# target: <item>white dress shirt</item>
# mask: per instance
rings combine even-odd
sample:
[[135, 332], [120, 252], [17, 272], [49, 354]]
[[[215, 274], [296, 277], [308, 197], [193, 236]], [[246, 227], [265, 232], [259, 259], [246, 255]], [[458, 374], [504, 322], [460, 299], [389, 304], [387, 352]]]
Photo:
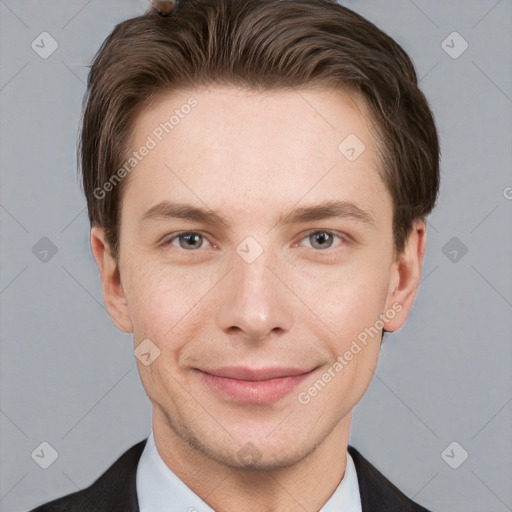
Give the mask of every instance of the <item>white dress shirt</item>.
[[[215, 512], [179, 478], [164, 462], [159, 454], [154, 441], [153, 431], [151, 431], [137, 467], [136, 478], [136, 487], [140, 511], [145, 512]], [[361, 502], [355, 466], [351, 456], [347, 450], [347, 467], [343, 478], [335, 491], [319, 512], [361, 512]]]

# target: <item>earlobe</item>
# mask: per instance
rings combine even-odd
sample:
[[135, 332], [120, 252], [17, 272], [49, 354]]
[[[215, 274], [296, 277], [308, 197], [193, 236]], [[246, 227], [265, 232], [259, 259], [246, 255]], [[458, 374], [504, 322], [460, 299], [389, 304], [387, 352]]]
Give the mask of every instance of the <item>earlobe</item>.
[[90, 239], [91, 249], [99, 270], [102, 283], [102, 288], [105, 306], [113, 322], [122, 332], [129, 333], [133, 332], [133, 326], [129, 314], [126, 298], [121, 284], [119, 267], [111, 253], [109, 245], [106, 239], [104, 229], [98, 226], [91, 227]]
[[[390, 320], [385, 323], [384, 329], [388, 332], [393, 332], [399, 330], [405, 323], [414, 302], [421, 279], [421, 274], [426, 244], [426, 226], [424, 220], [416, 220], [406, 242], [404, 249], [393, 264], [392, 272], [386, 305], [386, 312], [385, 316]], [[393, 311], [393, 313], [388, 315], [387, 313]]]

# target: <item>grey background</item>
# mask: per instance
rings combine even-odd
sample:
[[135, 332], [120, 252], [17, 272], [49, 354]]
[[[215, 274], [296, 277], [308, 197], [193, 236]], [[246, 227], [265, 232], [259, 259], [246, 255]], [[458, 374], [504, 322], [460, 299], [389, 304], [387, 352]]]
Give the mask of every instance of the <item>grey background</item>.
[[[512, 199], [512, 136], [511, 1], [354, 0], [343, 2], [378, 25], [401, 43], [414, 59], [423, 88], [435, 113], [442, 142], [442, 185], [439, 203], [429, 222], [427, 253], [418, 297], [406, 327], [385, 339], [376, 376], [354, 415], [351, 442], [404, 492], [433, 511], [502, 512], [512, 509], [512, 347], [511, 340], [512, 314]], [[124, 451], [150, 432], [150, 406], [136, 372], [131, 337], [116, 331], [104, 309], [98, 272], [89, 249], [85, 203], [77, 184], [75, 147], [88, 64], [116, 23], [145, 11], [145, 0], [51, 0], [0, 0], [1, 67], [0, 84], [0, 129], [2, 188], [0, 212], [2, 251], [0, 290], [1, 317], [0, 510], [18, 512], [87, 486]], [[43, 30], [49, 32], [60, 46], [48, 59], [42, 59], [30, 46]], [[30, 456], [44, 440], [58, 451], [58, 459], [45, 471]], [[455, 30], [470, 44], [467, 50], [455, 60], [440, 45]], [[456, 469], [452, 469], [440, 454], [455, 440], [470, 456]], [[43, 236], [50, 239], [58, 251], [44, 263], [33, 252], [33, 247]], [[447, 41], [453, 52], [461, 49], [460, 40]], [[449, 452], [453, 461], [461, 460], [461, 448]]]

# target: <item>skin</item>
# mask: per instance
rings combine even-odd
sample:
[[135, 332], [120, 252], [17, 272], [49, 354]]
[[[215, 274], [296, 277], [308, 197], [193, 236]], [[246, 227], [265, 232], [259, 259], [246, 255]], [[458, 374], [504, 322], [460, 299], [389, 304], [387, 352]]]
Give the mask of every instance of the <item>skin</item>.
[[[153, 426], [157, 448], [164, 462], [211, 507], [219, 511], [319, 511], [344, 477], [352, 411], [370, 384], [378, 360], [381, 337], [376, 335], [307, 405], [298, 402], [298, 394], [308, 390], [350, 347], [353, 340], [394, 306], [402, 309], [384, 325], [388, 332], [396, 331], [405, 323], [419, 286], [425, 246], [425, 222], [416, 221], [401, 255], [395, 254], [392, 230], [392, 200], [378, 173], [379, 163], [367, 119], [354, 96], [339, 90], [317, 90], [258, 92], [219, 86], [203, 90], [178, 91], [162, 97], [135, 120], [132, 143], [134, 149], [140, 147], [155, 128], [193, 95], [199, 104], [139, 163], [126, 184], [122, 203], [119, 260], [112, 257], [101, 226], [91, 228], [91, 247], [101, 274], [105, 304], [114, 323], [122, 332], [133, 333], [135, 347], [147, 338], [159, 348], [161, 354], [148, 366], [137, 360], [141, 380], [153, 406]], [[204, 385], [196, 370], [229, 366], [290, 366], [316, 370], [291, 393], [273, 404], [243, 404], [231, 401]], [[279, 221], [293, 209], [333, 200], [350, 201], [374, 219], [370, 224], [352, 216], [333, 217], [290, 224]], [[212, 209], [224, 218], [224, 224], [162, 217], [142, 221], [143, 214], [163, 200]], [[352, 163], [337, 148], [350, 133], [365, 143], [366, 150]], [[249, 264], [235, 250], [248, 235], [254, 238], [264, 252]], [[191, 248], [176, 233], [189, 230], [204, 236]], [[238, 453], [250, 442], [255, 455], [252, 460], [242, 459]], [[327, 239], [311, 235], [316, 231], [332, 233]]]

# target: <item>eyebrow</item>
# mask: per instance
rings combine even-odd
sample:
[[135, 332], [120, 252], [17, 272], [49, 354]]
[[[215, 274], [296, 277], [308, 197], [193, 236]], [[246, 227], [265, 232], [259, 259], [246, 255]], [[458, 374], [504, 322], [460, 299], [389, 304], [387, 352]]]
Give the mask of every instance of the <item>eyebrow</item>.
[[330, 218], [346, 218], [355, 220], [370, 225], [374, 225], [375, 221], [371, 214], [361, 208], [352, 202], [346, 201], [338, 201], [326, 201], [316, 205], [295, 208], [289, 213], [282, 217], [279, 222], [285, 224], [291, 224], [302, 223], [312, 221], [324, 220]]
[[[353, 202], [336, 200], [327, 201], [314, 205], [295, 208], [285, 215], [280, 217], [276, 224], [282, 223], [286, 225], [303, 223], [334, 218], [346, 218], [361, 222], [368, 225], [375, 225], [375, 221], [371, 214], [362, 209]], [[171, 202], [164, 200], [146, 211], [140, 219], [141, 224], [153, 220], [182, 219], [211, 225], [222, 224], [231, 229], [230, 222], [220, 214], [213, 210], [182, 203]]]
[[226, 224], [229, 228], [229, 224], [221, 215], [210, 209], [198, 207], [183, 203], [174, 203], [167, 201], [162, 201], [145, 212], [141, 218], [141, 222], [156, 220], [163, 220], [175, 218], [211, 224]]

